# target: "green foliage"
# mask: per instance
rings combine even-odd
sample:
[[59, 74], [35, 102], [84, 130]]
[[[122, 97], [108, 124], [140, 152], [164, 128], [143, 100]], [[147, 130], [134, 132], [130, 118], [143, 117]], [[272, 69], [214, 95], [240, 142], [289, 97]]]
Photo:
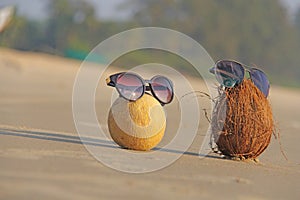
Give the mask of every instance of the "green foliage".
[[[233, 0], [169, 0], [165, 1], [151, 0], [131, 0], [127, 5], [137, 11], [134, 15], [133, 20], [141, 26], [160, 26], [177, 30], [187, 34], [202, 44], [205, 48], [215, 60], [227, 58], [238, 60], [248, 65], [255, 64], [266, 71], [270, 76], [272, 82], [280, 84], [285, 83], [289, 85], [296, 85], [300, 86], [300, 69], [297, 63], [300, 63], [299, 53], [300, 47], [299, 42], [300, 34], [297, 36], [295, 29], [289, 20], [286, 11], [278, 0], [253, 0], [249, 1]], [[298, 29], [300, 33], [300, 10], [298, 20]]]
[[175, 69], [179, 70], [181, 72], [189, 74], [194, 74], [194, 75], [198, 73], [192, 66], [189, 62], [179, 56], [166, 51], [151, 49], [142, 49], [144, 50], [139, 50], [131, 52], [128, 53], [120, 57], [114, 61], [111, 65], [114, 66], [119, 66], [123, 68], [128, 69], [132, 68], [134, 66], [138, 66], [147, 63], [157, 63], [162, 64], [167, 66], [171, 66]]
[[295, 19], [295, 26], [299, 34], [300, 34], [300, 8], [299, 8], [296, 14]]
[[42, 24], [38, 22], [30, 21], [23, 17], [15, 17], [14, 19], [7, 29], [1, 36], [1, 39], [0, 44], [3, 46], [10, 47], [23, 50], [27, 50], [29, 49], [35, 51], [38, 46], [42, 45], [43, 41], [43, 33], [40, 27], [42, 27]]
[[[215, 60], [226, 58], [238, 60], [248, 65], [256, 64], [270, 74], [271, 82], [286, 85], [300, 86], [300, 69], [298, 65], [300, 61], [300, 9], [293, 24], [289, 21], [286, 11], [278, 0], [254, 0], [248, 1], [232, 0], [127, 0], [121, 7], [126, 10], [135, 11], [131, 19], [127, 21], [104, 21], [96, 18], [94, 8], [87, 1], [73, 0], [51, 0], [48, 5], [49, 19], [42, 21], [33, 21], [17, 15], [5, 32], [1, 34], [0, 45], [23, 50], [39, 51], [82, 59], [99, 43], [112, 35], [131, 28], [145, 26], [156, 26], [174, 29], [183, 32], [198, 41], [212, 56]], [[142, 51], [130, 53], [114, 62], [115, 65], [124, 66], [133, 66], [153, 61], [153, 57], [157, 58], [156, 62], [165, 63], [190, 73], [195, 73], [190, 66], [181, 59], [165, 52]]]

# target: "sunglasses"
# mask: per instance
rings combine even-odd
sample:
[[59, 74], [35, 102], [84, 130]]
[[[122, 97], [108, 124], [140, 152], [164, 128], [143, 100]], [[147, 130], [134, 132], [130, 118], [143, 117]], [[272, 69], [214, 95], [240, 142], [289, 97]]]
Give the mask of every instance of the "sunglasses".
[[114, 74], [107, 78], [106, 82], [108, 86], [111, 86], [116, 88], [120, 96], [127, 100], [132, 101], [136, 101], [144, 95], [146, 91], [151, 91], [152, 95], [161, 103], [161, 105], [169, 104], [173, 99], [174, 94], [173, 89], [173, 85], [172, 81], [165, 77], [159, 75], [155, 76], [150, 80], [145, 80], [137, 74], [128, 72], [123, 72]]
[[215, 66], [209, 70], [209, 71], [215, 75], [218, 82], [225, 87], [230, 88], [231, 88], [239, 84], [244, 80], [245, 76], [245, 72], [249, 73], [250, 78], [254, 84], [267, 98], [269, 94], [270, 84], [265, 73], [261, 70], [256, 68], [247, 67], [247, 66], [235, 61], [229, 60], [221, 60], [217, 62], [216, 62]]

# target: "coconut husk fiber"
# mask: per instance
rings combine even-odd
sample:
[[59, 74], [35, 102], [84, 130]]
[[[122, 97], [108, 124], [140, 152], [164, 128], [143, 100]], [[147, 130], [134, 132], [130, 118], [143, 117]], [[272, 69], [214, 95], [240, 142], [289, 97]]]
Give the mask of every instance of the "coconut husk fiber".
[[274, 128], [273, 117], [271, 107], [268, 100], [260, 90], [253, 84], [251, 80], [245, 79], [242, 83], [232, 88], [227, 88], [221, 91], [220, 90], [220, 95], [215, 105], [212, 117], [211, 126], [213, 139], [217, 146], [217, 148], [222, 154], [231, 158], [238, 158], [242, 160], [247, 159], [255, 159], [268, 147]]

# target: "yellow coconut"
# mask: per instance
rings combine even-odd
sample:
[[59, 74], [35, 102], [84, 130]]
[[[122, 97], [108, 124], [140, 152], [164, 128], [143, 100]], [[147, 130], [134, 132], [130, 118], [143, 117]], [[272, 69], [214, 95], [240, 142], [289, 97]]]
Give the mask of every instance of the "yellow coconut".
[[122, 147], [130, 149], [144, 151], [149, 150], [155, 147], [160, 142], [163, 137], [165, 131], [166, 125], [166, 119], [164, 111], [161, 105], [155, 98], [150, 95], [145, 94], [143, 97], [134, 102], [128, 101], [121, 97], [116, 100], [113, 104], [110, 110], [108, 118], [108, 126], [110, 134], [112, 138], [116, 143]]

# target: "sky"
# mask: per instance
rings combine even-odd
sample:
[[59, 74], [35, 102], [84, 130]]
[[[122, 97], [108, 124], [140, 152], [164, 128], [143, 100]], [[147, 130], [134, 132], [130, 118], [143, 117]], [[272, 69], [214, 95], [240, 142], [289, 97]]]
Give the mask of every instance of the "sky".
[[[48, 0], [0, 0], [0, 7], [2, 7], [6, 5], [16, 5], [19, 14], [24, 15], [32, 19], [42, 19], [46, 17], [46, 7]], [[97, 14], [98, 17], [104, 19], [123, 19], [129, 16], [131, 14], [127, 12], [122, 12], [116, 8], [121, 3], [125, 1], [126, 0], [85, 0], [94, 4]], [[289, 11], [291, 16], [293, 17], [298, 7], [300, 7], [300, 0], [279, 0], [282, 1]]]
[[[0, 7], [2, 7], [8, 5], [16, 5], [18, 14], [27, 16], [28, 17], [32, 19], [37, 19], [35, 18], [41, 19], [45, 18], [47, 12], [46, 8], [47, 2], [50, 0], [0, 0]], [[97, 14], [98, 18], [109, 19], [121, 19], [129, 15], [129, 13], [120, 12], [117, 8], [117, 6], [121, 3], [125, 1], [123, 0], [85, 0], [92, 3], [95, 7]]]
[[297, 10], [300, 6], [300, 0], [281, 0], [286, 6], [288, 9], [292, 17], [295, 15]]

